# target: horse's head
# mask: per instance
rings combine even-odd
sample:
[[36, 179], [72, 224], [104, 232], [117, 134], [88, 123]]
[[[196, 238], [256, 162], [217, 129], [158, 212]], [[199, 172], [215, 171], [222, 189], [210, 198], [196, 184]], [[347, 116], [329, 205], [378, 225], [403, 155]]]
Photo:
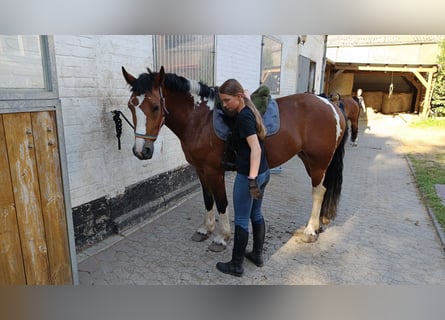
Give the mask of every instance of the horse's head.
[[162, 93], [162, 87], [164, 80], [165, 72], [163, 66], [158, 73], [153, 73], [148, 69], [149, 73], [145, 73], [136, 78], [130, 74], [122, 67], [123, 75], [126, 81], [131, 87], [131, 95], [127, 105], [131, 111], [135, 130], [135, 141], [133, 149], [134, 155], [141, 160], [151, 159], [154, 151], [154, 142], [157, 138], [160, 130], [164, 122], [167, 111], [165, 105], [165, 100]]

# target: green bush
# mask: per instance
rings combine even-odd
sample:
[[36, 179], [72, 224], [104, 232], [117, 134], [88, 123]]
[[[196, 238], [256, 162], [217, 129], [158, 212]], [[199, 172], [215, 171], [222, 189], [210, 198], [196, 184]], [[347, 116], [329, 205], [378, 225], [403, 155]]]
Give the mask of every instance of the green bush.
[[437, 62], [438, 64], [438, 71], [435, 76], [435, 82], [432, 93], [431, 106], [431, 116], [438, 117], [445, 117], [445, 39], [440, 44], [440, 51]]
[[445, 117], [445, 106], [439, 106], [433, 107], [432, 105], [431, 111], [431, 115], [434, 117]]

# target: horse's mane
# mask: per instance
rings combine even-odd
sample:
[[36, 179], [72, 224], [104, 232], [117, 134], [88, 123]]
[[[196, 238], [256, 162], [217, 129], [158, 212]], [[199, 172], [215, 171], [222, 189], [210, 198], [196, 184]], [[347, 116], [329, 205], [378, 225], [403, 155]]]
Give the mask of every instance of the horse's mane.
[[[191, 84], [190, 80], [186, 79], [185, 77], [179, 76], [173, 73], [165, 73], [164, 83], [167, 88], [182, 93], [190, 93], [191, 89]], [[139, 95], [152, 90], [153, 85], [157, 72], [151, 72], [149, 68], [147, 73], [143, 73], [139, 75], [131, 89], [135, 94]], [[214, 99], [215, 95], [215, 88], [212, 88], [200, 81], [196, 83], [200, 84], [199, 85], [199, 92], [195, 92], [200, 96], [209, 99]]]

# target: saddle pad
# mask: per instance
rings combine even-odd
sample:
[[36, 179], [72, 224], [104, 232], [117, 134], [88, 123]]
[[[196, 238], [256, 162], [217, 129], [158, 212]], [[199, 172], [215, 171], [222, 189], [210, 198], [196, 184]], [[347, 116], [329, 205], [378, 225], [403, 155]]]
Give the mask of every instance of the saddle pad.
[[[267, 136], [273, 135], [279, 130], [280, 126], [280, 122], [278, 106], [277, 102], [273, 99], [270, 98], [267, 105], [266, 111], [263, 116], [263, 122], [267, 130]], [[224, 120], [226, 116], [221, 108], [213, 108], [213, 124], [216, 135], [222, 140], [226, 141], [230, 133], [230, 128]]]

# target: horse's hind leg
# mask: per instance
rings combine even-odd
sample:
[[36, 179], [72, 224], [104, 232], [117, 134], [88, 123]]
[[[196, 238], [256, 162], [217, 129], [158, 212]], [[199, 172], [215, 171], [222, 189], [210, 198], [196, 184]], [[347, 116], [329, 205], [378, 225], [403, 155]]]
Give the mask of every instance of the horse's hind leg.
[[307, 243], [314, 242], [318, 239], [318, 234], [320, 230], [320, 215], [322, 207], [324, 196], [326, 192], [326, 189], [323, 184], [324, 178], [324, 173], [326, 171], [320, 168], [315, 168], [310, 164], [316, 162], [314, 158], [309, 158], [306, 153], [297, 154], [303, 162], [305, 167], [306, 171], [311, 178], [312, 184], [312, 208], [310, 217], [302, 235], [299, 235], [299, 232], [294, 234], [297, 235], [302, 239], [300, 240]]
[[358, 126], [356, 122], [351, 122], [351, 145], [353, 146], [357, 146], [358, 134]]
[[313, 201], [311, 214], [309, 220], [305, 229], [304, 230], [301, 240], [307, 243], [314, 242], [317, 240], [320, 227], [320, 214], [323, 200], [326, 189], [323, 185], [323, 179], [317, 186], [312, 187], [312, 201]]

